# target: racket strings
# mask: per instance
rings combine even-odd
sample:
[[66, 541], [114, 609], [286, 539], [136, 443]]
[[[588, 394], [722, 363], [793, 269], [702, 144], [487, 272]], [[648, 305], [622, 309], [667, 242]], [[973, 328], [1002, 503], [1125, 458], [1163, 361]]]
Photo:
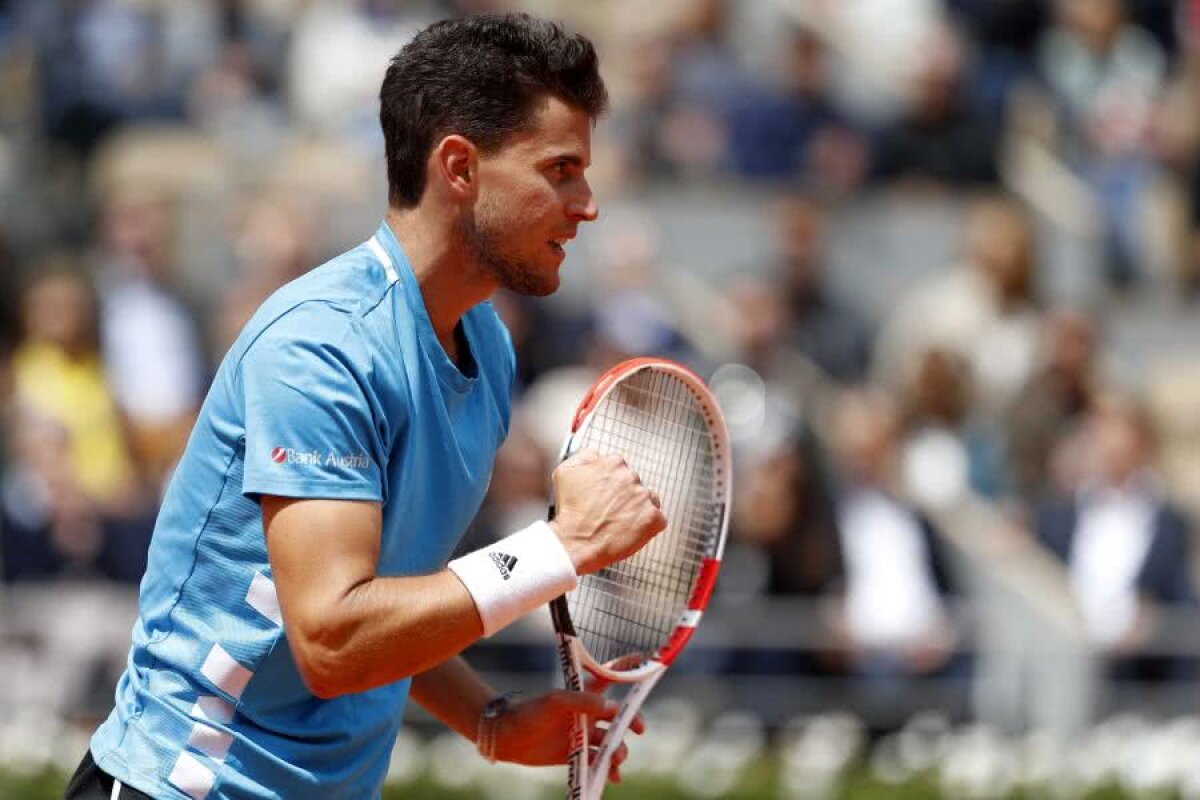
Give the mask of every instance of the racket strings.
[[709, 426], [692, 392], [682, 381], [666, 372], [645, 369], [617, 385], [596, 408], [581, 438], [581, 446], [621, 454], [649, 488], [658, 493], [669, 526], [637, 554], [596, 574], [584, 577], [568, 599], [572, 621], [591, 655], [602, 663], [637, 651], [648, 659], [670, 637], [686, 607], [701, 565], [712, 552], [719, 530], [719, 514], [714, 501], [714, 456]]

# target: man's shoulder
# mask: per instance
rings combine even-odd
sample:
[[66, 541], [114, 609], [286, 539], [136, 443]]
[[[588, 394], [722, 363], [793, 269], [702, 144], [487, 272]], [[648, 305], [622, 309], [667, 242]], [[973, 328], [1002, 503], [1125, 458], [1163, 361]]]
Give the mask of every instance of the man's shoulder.
[[391, 285], [364, 246], [360, 246], [341, 254], [282, 286], [269, 296], [257, 310], [242, 333], [240, 344], [245, 352], [264, 341], [285, 340], [336, 342], [344, 335], [348, 327], [362, 324], [381, 303]]
[[239, 362], [251, 353], [260, 353], [273, 348], [293, 346], [320, 346], [337, 347], [352, 338], [346, 334], [355, 321], [354, 308], [330, 298], [275, 295], [262, 306], [243, 332]]
[[309, 309], [311, 313], [323, 307], [336, 316], [337, 312], [364, 315], [377, 307], [392, 284], [366, 246], [360, 245], [337, 256], [316, 267], [279, 288], [264, 304], [263, 309], [271, 307], [285, 314], [289, 309], [312, 303], [317, 304]]

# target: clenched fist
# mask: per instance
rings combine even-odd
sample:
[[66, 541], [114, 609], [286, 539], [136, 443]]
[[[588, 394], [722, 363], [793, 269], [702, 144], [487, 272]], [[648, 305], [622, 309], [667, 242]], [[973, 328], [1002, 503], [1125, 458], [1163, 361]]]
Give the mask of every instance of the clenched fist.
[[550, 524], [560, 538], [580, 575], [596, 572], [609, 564], [632, 555], [666, 527], [667, 522], [660, 508], [660, 499], [640, 479], [620, 456], [600, 455], [589, 448], [575, 454], [560, 464], [553, 473], [557, 513]]

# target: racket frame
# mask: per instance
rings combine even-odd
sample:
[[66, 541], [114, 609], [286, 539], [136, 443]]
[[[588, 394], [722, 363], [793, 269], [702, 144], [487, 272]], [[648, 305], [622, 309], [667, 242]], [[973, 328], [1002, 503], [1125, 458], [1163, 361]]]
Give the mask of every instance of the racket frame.
[[[591, 387], [573, 417], [571, 428], [560, 453], [560, 463], [572, 455], [591, 414], [622, 380], [648, 368], [669, 372], [688, 385], [706, 417], [714, 451], [714, 474], [720, 477], [721, 514], [714, 551], [703, 562], [687, 604], [666, 644], [638, 667], [628, 670], [617, 670], [597, 662], [582, 644], [571, 621], [566, 594], [557, 598], [549, 604], [566, 688], [571, 691], [583, 691], [583, 670], [612, 683], [634, 684], [622, 699], [620, 709], [605, 734], [594, 763], [589, 764], [588, 717], [578, 714], [572, 727], [568, 764], [567, 800], [599, 800], [605, 787], [610, 763], [647, 696], [690, 639], [702, 616], [713, 590], [726, 542], [732, 489], [731, 456], [727, 431], [720, 408], [704, 381], [687, 367], [666, 359], [645, 357], [627, 360], [608, 370]], [[552, 493], [548, 517], [553, 520], [556, 508]]]

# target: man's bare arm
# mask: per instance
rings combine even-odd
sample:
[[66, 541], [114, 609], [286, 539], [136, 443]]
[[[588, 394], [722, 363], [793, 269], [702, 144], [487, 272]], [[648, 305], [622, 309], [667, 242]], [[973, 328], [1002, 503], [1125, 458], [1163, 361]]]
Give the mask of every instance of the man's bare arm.
[[316, 696], [325, 698], [362, 691], [420, 673], [454, 656], [482, 635], [481, 622], [469, 592], [452, 572], [445, 570], [429, 575], [405, 577], [380, 577], [376, 575], [381, 529], [381, 506], [375, 502], [298, 499], [264, 496], [262, 504], [268, 551], [290, 646], [303, 679]]
[[413, 677], [410, 698], [439, 720], [471, 741], [475, 741], [480, 714], [487, 702], [498, 693], [488, 685], [480, 675], [461, 658], [453, 658]]
[[[448, 568], [428, 576], [380, 577], [377, 572], [382, 523], [381, 505], [375, 502], [262, 497], [262, 505], [268, 553], [291, 649], [303, 679], [316, 696], [326, 698], [373, 688], [421, 673], [453, 657], [484, 633], [483, 621], [474, 597], [457, 574]], [[550, 526], [578, 575], [592, 572], [637, 550], [666, 526], [656, 499], [621, 459], [583, 450], [560, 465], [554, 474], [559, 516]]]

